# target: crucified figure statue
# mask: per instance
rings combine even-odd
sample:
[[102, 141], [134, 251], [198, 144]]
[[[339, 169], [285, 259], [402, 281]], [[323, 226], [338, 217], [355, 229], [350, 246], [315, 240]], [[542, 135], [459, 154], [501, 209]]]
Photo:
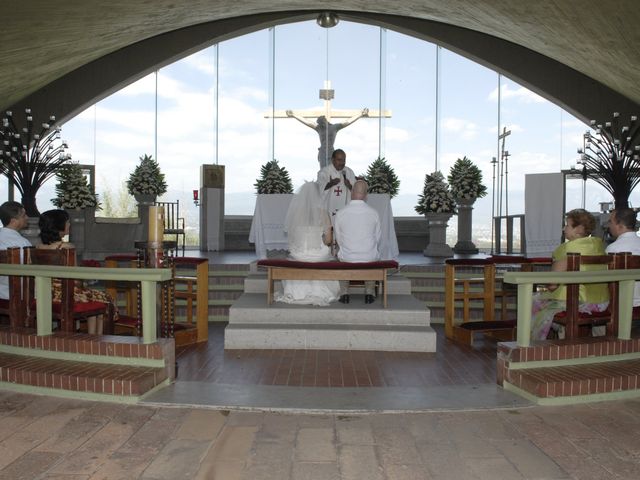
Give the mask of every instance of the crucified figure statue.
[[328, 122], [325, 116], [319, 116], [315, 123], [307, 120], [303, 117], [295, 113], [291, 110], [286, 110], [287, 117], [291, 117], [296, 119], [305, 125], [313, 129], [318, 133], [320, 140], [320, 146], [318, 150], [318, 158], [320, 169], [324, 168], [325, 166], [329, 165], [334, 148], [334, 144], [337, 132], [351, 124], [360, 118], [369, 116], [369, 112], [368, 108], [364, 108], [357, 114], [341, 123], [335, 124]]

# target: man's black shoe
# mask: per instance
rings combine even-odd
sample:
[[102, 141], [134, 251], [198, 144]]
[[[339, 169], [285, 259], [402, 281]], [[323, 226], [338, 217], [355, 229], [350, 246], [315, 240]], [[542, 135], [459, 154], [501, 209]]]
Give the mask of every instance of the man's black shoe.
[[365, 304], [370, 304], [374, 303], [375, 297], [372, 295], [365, 295]]
[[349, 294], [345, 294], [340, 296], [339, 301], [340, 303], [347, 304], [350, 302], [350, 298]]

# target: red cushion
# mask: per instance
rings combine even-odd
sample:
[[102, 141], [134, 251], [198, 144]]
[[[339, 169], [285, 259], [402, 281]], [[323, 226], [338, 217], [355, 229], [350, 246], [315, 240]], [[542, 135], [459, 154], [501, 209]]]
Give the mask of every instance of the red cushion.
[[341, 262], [337, 261], [319, 262], [308, 262], [280, 259], [262, 259], [257, 262], [257, 266], [283, 267], [294, 268], [323, 269], [334, 269], [338, 270], [353, 269], [365, 269], [388, 268], [398, 268], [398, 262], [391, 260], [368, 262]]
[[486, 259], [449, 259], [445, 260], [446, 264], [457, 266], [479, 266], [490, 265], [494, 263], [490, 260]]
[[207, 262], [208, 260], [207, 258], [189, 257], [176, 257], [172, 260], [176, 266], [185, 265], [199, 265], [199, 264]]
[[465, 322], [457, 326], [467, 330], [475, 331], [482, 330], [512, 329], [517, 327], [517, 320], [505, 320], [503, 321], [475, 321]]
[[138, 321], [138, 319], [134, 317], [120, 315], [118, 319], [115, 323], [117, 325], [121, 325], [131, 327], [137, 327]]
[[119, 254], [115, 255], [105, 256], [105, 261], [109, 260], [120, 261], [124, 261], [137, 260], [138, 256], [134, 254]]
[[[102, 312], [106, 311], [108, 304], [101, 302], [97, 302], [88, 302], [82, 303], [78, 302], [74, 304], [73, 314], [82, 314], [94, 311]], [[55, 314], [60, 314], [62, 304], [59, 302], [52, 302], [52, 312]]]

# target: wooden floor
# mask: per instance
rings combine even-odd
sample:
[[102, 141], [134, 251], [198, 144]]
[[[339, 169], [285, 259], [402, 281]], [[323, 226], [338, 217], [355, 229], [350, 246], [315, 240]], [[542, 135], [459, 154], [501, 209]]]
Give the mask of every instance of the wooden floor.
[[437, 333], [437, 353], [415, 353], [309, 350], [224, 350], [224, 324], [209, 324], [209, 343], [178, 348], [176, 352], [178, 367], [178, 381], [198, 381], [223, 384], [337, 387], [422, 387], [464, 385], [483, 383], [492, 383], [496, 381], [496, 343], [491, 340], [483, 340], [480, 336], [473, 349], [445, 339], [442, 325], [433, 326]]

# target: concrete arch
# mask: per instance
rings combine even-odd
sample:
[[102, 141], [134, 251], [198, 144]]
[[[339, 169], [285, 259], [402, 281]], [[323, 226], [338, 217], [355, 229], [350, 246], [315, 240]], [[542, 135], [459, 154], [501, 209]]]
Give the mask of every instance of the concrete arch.
[[[477, 31], [445, 23], [405, 16], [360, 12], [339, 12], [342, 19], [380, 26], [436, 43], [488, 67], [500, 72], [562, 107], [586, 122], [593, 118], [601, 120], [609, 118], [614, 110], [620, 112], [623, 118], [640, 111], [638, 104], [609, 87], [558, 61], [506, 40]], [[96, 59], [60, 77], [13, 104], [10, 108], [17, 111], [29, 106], [35, 112], [54, 112], [62, 123], [90, 105], [154, 70], [214, 43], [275, 25], [313, 19], [317, 16], [317, 11], [290, 11], [257, 14], [212, 21], [166, 32], [132, 44]]]

